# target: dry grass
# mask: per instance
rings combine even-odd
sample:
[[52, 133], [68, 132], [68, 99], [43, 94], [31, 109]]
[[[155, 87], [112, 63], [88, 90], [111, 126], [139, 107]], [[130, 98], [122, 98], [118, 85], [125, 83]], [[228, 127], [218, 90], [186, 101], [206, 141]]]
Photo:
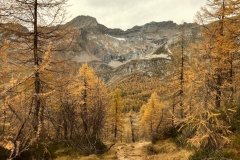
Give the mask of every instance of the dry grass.
[[185, 149], [180, 148], [175, 145], [174, 143], [169, 140], [165, 140], [167, 141], [162, 141], [157, 143], [157, 144], [151, 145], [147, 147], [147, 151], [149, 155], [147, 156], [147, 160], [188, 160], [189, 158], [192, 154], [192, 152]]
[[[192, 152], [178, 147], [172, 142], [169, 140], [164, 140], [166, 141], [161, 141], [153, 145], [146, 142], [141, 142], [133, 144], [118, 144], [113, 147], [107, 152], [101, 155], [79, 156], [74, 156], [76, 157], [70, 156], [62, 156], [55, 159], [56, 160], [117, 160], [118, 158], [125, 159], [133, 159], [133, 157], [124, 157], [128, 154], [127, 153], [128, 150], [130, 155], [136, 152], [134, 150], [139, 151], [139, 156], [141, 155], [141, 157], [137, 157], [135, 155], [135, 159], [137, 160], [141, 158], [141, 160], [188, 160]], [[123, 157], [119, 157], [120, 154], [124, 155]], [[122, 154], [122, 153], [126, 153], [126, 154]], [[132, 151], [131, 149], [132, 146]]]
[[58, 156], [55, 160], [115, 160], [117, 159], [115, 150], [111, 150], [101, 155], [91, 155], [87, 156], [69, 155]]
[[191, 152], [184, 150], [180, 151], [171, 153], [163, 153], [156, 155], [148, 156], [147, 160], [188, 160], [191, 154]]
[[56, 158], [55, 160], [100, 160], [100, 158], [99, 158], [95, 155], [91, 155], [89, 156], [74, 156], [76, 157], [72, 156], [61, 156]]

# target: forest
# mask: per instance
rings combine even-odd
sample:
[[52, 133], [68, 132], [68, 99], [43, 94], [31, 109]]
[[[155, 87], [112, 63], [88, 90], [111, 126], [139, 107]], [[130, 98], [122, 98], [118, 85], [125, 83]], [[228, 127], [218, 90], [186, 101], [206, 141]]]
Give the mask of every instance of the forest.
[[[79, 46], [89, 52], [84, 42], [89, 42], [88, 47], [93, 45], [84, 35], [88, 33], [69, 22], [65, 24], [67, 17], [67, 0], [0, 0], [0, 159], [15, 160], [79, 160], [118, 160], [209, 160], [240, 160], [240, 0], [208, 0], [196, 14], [194, 25], [183, 22], [179, 26], [174, 41], [168, 45], [170, 57], [165, 60], [162, 56], [158, 62], [147, 61], [154, 64], [154, 74], [135, 72], [120, 78], [109, 80], [105, 77], [111, 75], [104, 71], [99, 72], [92, 63], [74, 61], [70, 50], [79, 50], [77, 39], [81, 39]], [[165, 49], [160, 47], [155, 53], [160, 52]], [[164, 68], [157, 67], [159, 63], [164, 64]], [[192, 34], [192, 25], [196, 33]], [[140, 61], [135, 59], [136, 65]], [[79, 38], [79, 34], [84, 38]]]

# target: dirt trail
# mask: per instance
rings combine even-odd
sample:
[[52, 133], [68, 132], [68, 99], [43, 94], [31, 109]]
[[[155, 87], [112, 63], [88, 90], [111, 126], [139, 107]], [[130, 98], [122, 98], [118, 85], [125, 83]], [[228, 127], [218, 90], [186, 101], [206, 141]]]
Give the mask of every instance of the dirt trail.
[[117, 148], [117, 154], [116, 152], [117, 158], [119, 160], [146, 160], [146, 154], [144, 152], [144, 146], [146, 146], [150, 144], [150, 142], [137, 142], [139, 143], [123, 144], [119, 145]]

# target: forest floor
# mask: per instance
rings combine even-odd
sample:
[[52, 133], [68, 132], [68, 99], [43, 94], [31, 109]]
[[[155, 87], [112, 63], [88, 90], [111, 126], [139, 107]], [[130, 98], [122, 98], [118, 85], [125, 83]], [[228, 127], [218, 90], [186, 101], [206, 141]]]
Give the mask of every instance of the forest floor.
[[165, 140], [167, 141], [162, 141], [155, 144], [151, 144], [151, 142], [147, 142], [125, 143], [120, 143], [115, 145], [107, 152], [102, 155], [79, 156], [75, 157], [71, 156], [62, 156], [55, 159], [58, 160], [188, 160], [192, 152], [178, 147], [172, 142], [169, 140]]

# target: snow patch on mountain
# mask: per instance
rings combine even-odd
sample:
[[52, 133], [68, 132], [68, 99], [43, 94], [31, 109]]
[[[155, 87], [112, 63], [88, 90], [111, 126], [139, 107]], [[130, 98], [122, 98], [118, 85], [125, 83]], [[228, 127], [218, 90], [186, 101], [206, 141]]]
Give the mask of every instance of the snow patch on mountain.
[[114, 68], [116, 68], [124, 64], [126, 63], [124, 63], [119, 61], [113, 60], [109, 62], [108, 65]]
[[126, 39], [125, 38], [115, 37], [107, 34], [105, 35], [113, 39], [120, 41], [126, 41]]
[[165, 54], [150, 54], [145, 56], [141, 59], [149, 59], [158, 58], [162, 58], [170, 60], [171, 58], [170, 59], [169, 55]]

